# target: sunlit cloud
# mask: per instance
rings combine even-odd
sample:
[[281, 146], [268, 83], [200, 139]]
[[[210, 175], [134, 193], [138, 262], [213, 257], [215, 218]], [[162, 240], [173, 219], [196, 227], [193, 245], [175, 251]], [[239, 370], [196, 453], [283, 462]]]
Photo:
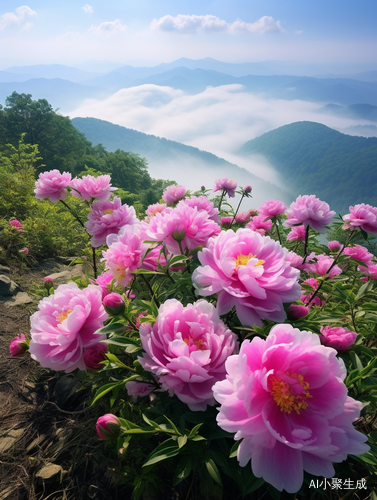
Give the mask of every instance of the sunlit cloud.
[[126, 32], [127, 26], [122, 24], [120, 20], [116, 19], [115, 21], [107, 21], [102, 23], [98, 26], [91, 25], [88, 31], [94, 35], [107, 38], [115, 35], [122, 32]]
[[188, 34], [201, 33], [227, 33], [231, 34], [246, 33], [254, 33], [261, 34], [269, 32], [283, 32], [280, 21], [276, 21], [272, 16], [264, 16], [253, 23], [247, 23], [238, 19], [232, 23], [228, 23], [214, 15], [184, 15], [180, 14], [174, 17], [169, 15], [153, 20], [150, 26], [152, 30], [159, 31], [182, 33]]
[[82, 7], [82, 8], [86, 14], [92, 14], [94, 11], [92, 6], [88, 4], [87, 4]]
[[37, 13], [29, 7], [25, 5], [26, 6], [21, 6], [16, 8], [15, 12], [8, 12], [0, 16], [0, 29], [3, 29], [13, 27], [20, 27], [23, 31], [31, 27], [32, 23], [28, 22], [29, 17], [37, 16]]

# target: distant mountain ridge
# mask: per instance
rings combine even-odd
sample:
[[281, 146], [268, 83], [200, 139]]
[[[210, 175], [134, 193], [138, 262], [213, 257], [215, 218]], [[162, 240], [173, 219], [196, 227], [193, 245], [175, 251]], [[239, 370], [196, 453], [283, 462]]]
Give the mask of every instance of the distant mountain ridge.
[[348, 213], [349, 206], [364, 202], [377, 207], [377, 137], [364, 138], [346, 135], [318, 123], [303, 121], [286, 125], [266, 133], [244, 144], [238, 154], [249, 157], [256, 154], [264, 156], [280, 174], [295, 195], [304, 194], [314, 194], [329, 203], [331, 207], [341, 213]]

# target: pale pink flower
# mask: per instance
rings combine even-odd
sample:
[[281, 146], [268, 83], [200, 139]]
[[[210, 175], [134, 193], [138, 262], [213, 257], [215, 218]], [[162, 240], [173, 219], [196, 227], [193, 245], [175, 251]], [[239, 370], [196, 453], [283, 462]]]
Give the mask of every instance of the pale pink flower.
[[55, 169], [47, 172], [42, 172], [39, 176], [35, 184], [34, 192], [37, 199], [50, 198], [51, 202], [56, 202], [60, 200], [64, 200], [67, 194], [68, 190], [68, 186], [70, 186], [71, 180], [71, 174], [64, 171], [62, 175], [59, 170]]
[[335, 214], [335, 211], [331, 211], [328, 204], [320, 200], [313, 195], [306, 195], [300, 196], [290, 206], [286, 212], [288, 220], [283, 223], [287, 227], [291, 227], [302, 223], [306, 228], [308, 225], [315, 230], [319, 232], [325, 232], [326, 230], [325, 226], [331, 223]]
[[14, 219], [9, 222], [9, 223], [12, 229], [14, 229], [18, 232], [21, 232], [23, 230], [23, 226], [22, 225], [17, 219]]
[[343, 229], [353, 229], [361, 227], [365, 231], [371, 233], [377, 233], [377, 208], [370, 205], [362, 203], [354, 206], [349, 206], [350, 214], [344, 215], [343, 219], [346, 223], [343, 227]]
[[176, 299], [170, 299], [160, 306], [157, 321], [153, 326], [148, 323], [143, 323], [140, 327], [140, 336], [145, 353], [138, 359], [145, 370], [154, 374], [164, 389], [175, 395], [182, 401], [187, 404], [192, 411], [205, 410], [208, 405], [214, 405], [212, 389], [213, 384], [225, 377], [225, 361], [238, 347], [237, 337], [220, 319], [213, 305], [205, 300], [200, 300], [185, 307]]
[[366, 267], [362, 266], [358, 266], [358, 270], [364, 274], [370, 279], [377, 279], [377, 264], [373, 264], [371, 263]]
[[221, 178], [215, 181], [215, 186], [213, 190], [213, 192], [215, 192], [221, 190], [225, 190], [228, 196], [231, 197], [235, 197], [235, 191], [237, 187], [237, 183], [233, 180], [224, 177]]
[[292, 226], [291, 230], [287, 236], [287, 240], [290, 241], [303, 241], [304, 243], [306, 236], [306, 230], [304, 225], [300, 225], [302, 226]]
[[270, 219], [266, 219], [265, 215], [260, 215], [253, 217], [253, 218], [247, 225], [246, 223], [246, 228], [248, 228], [264, 236], [266, 231], [270, 231], [272, 228], [272, 222]]
[[24, 355], [28, 348], [28, 345], [24, 334], [22, 334], [19, 336], [14, 337], [10, 344], [9, 348], [10, 354], [13, 357], [18, 357]]
[[220, 315], [226, 314], [235, 306], [238, 317], [242, 324], [262, 326], [262, 319], [268, 319], [274, 321], [283, 321], [287, 318], [282, 304], [300, 299], [299, 271], [292, 267], [287, 257], [287, 250], [282, 248], [280, 244], [268, 237], [264, 237], [248, 229], [240, 228], [235, 233], [231, 230], [223, 231], [216, 237], [211, 238], [206, 247], [197, 255], [202, 265], [194, 271], [192, 278], [197, 294], [205, 296], [218, 294], [217, 309]]
[[95, 201], [92, 206], [92, 211], [88, 216], [88, 221], [84, 224], [89, 234], [92, 235], [91, 241], [92, 247], [98, 247], [106, 243], [106, 239], [109, 234], [116, 234], [119, 232], [120, 228], [126, 225], [132, 225], [138, 223], [134, 208], [127, 205], [123, 205], [120, 198], [115, 197], [113, 201]]
[[287, 207], [284, 203], [278, 200], [271, 199], [261, 204], [258, 210], [259, 214], [265, 216], [263, 217], [268, 218], [270, 219], [278, 215], [284, 214], [285, 211]]
[[337, 241], [338, 240], [328, 241], [328, 247], [330, 250], [331, 251], [338, 251], [342, 249], [344, 245]]
[[84, 362], [86, 369], [98, 370], [104, 367], [100, 363], [106, 359], [106, 353], [108, 352], [108, 348], [106, 344], [100, 342], [93, 346], [85, 349], [83, 357]]
[[67, 373], [77, 368], [85, 369], [83, 354], [84, 349], [91, 347], [107, 337], [103, 335], [95, 335], [96, 330], [103, 327], [105, 319], [109, 318], [102, 305], [102, 293], [98, 286], [91, 285], [81, 291], [75, 282], [58, 286], [54, 294], [41, 300], [39, 304], [39, 310], [31, 316], [31, 340], [29, 350], [32, 358], [39, 362], [43, 367], [52, 369], [56, 371], [63, 370]]
[[88, 175], [81, 178], [75, 178], [70, 182], [71, 190], [71, 194], [77, 197], [82, 198], [89, 202], [93, 199], [97, 198], [102, 201], [107, 201], [111, 195], [112, 191], [119, 189], [111, 186], [110, 181], [111, 180], [110, 175], [101, 175], [96, 177]]
[[102, 299], [107, 295], [110, 293], [109, 286], [110, 285], [113, 278], [113, 277], [110, 271], [106, 271], [101, 274], [96, 278], [95, 283], [93, 280], [89, 280], [93, 283], [91, 284], [96, 284], [100, 286], [102, 291]]
[[244, 223], [248, 222], [251, 218], [252, 216], [250, 212], [251, 211], [245, 211], [243, 212], [238, 212], [235, 217], [235, 221], [238, 223]]
[[355, 341], [357, 337], [357, 333], [342, 327], [332, 327], [329, 325], [327, 326], [321, 327], [320, 331], [322, 335], [319, 336], [321, 343], [326, 346], [331, 347], [339, 351], [346, 351]]
[[186, 188], [184, 186], [180, 185], [169, 185], [165, 190], [162, 196], [163, 200], [167, 203], [172, 204], [182, 199], [184, 196], [186, 192]]
[[153, 385], [145, 382], [134, 380], [136, 381], [130, 381], [125, 383], [126, 390], [128, 395], [132, 397], [132, 398], [135, 403], [138, 397], [143, 397], [150, 394], [156, 387]]
[[208, 213], [210, 219], [217, 223], [219, 222], [219, 211], [209, 199], [205, 196], [201, 196], [197, 197], [192, 195], [190, 198], [186, 198], [178, 203], [177, 207], [182, 207], [180, 206], [186, 205], [194, 208], [196, 207], [198, 211], [202, 210]]
[[145, 212], [147, 216], [146, 220], [149, 221], [151, 217], [155, 216], [158, 213], [160, 213], [164, 211], [167, 207], [168, 206], [164, 203], [165, 204], [160, 203], [156, 203], [156, 204], [149, 205], [146, 211]]
[[220, 227], [211, 219], [206, 211], [191, 207], [187, 205], [182, 205], [170, 211], [159, 214], [152, 218], [146, 231], [148, 240], [157, 241], [161, 241], [166, 247], [169, 252], [173, 254], [181, 254], [180, 245], [183, 251], [187, 250], [191, 251], [202, 245], [206, 245], [209, 238], [214, 235], [220, 233]]
[[221, 404], [217, 420], [219, 426], [228, 432], [235, 433], [234, 440], [242, 440], [238, 448], [238, 459], [240, 466], [245, 467], [251, 458], [252, 473], [271, 484], [279, 491], [286, 490], [289, 494], [299, 491], [303, 482], [303, 470], [313, 475], [331, 478], [335, 473], [332, 462], [339, 463], [346, 459], [348, 454], [357, 455], [367, 452], [369, 448], [365, 443], [367, 436], [355, 430], [352, 423], [359, 418], [362, 404], [348, 396], [344, 380], [347, 374], [343, 361], [337, 358], [335, 350], [321, 345], [318, 335], [296, 329], [287, 324], [273, 326], [266, 340], [255, 336], [252, 341], [246, 340], [241, 345], [240, 353], [229, 357], [226, 363], [227, 375], [225, 379], [216, 383], [213, 388], [215, 399]]
[[347, 255], [352, 259], [362, 262], [366, 265], [372, 264], [372, 260], [373, 256], [364, 246], [358, 245], [353, 246], [355, 247], [348, 247], [344, 249], [344, 254]]
[[96, 425], [96, 429], [98, 434], [101, 439], [107, 439], [114, 436], [118, 436], [120, 429], [120, 423], [118, 418], [113, 414], [107, 414], [100, 417], [97, 421]]

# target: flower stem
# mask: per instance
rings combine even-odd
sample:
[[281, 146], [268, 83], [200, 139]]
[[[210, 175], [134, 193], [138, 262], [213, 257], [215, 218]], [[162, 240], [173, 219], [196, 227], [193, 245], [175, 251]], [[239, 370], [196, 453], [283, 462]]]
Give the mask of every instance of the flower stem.
[[245, 193], [243, 193], [239, 203], [237, 207], [236, 211], [231, 222], [230, 227], [232, 226], [239, 209], [243, 199], [245, 195], [243, 194]]

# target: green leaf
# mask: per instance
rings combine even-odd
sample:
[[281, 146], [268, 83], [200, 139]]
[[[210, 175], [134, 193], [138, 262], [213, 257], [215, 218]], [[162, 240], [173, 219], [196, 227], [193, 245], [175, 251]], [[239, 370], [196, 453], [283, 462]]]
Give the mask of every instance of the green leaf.
[[178, 455], [180, 451], [178, 445], [176, 441], [172, 439], [168, 439], [162, 443], [152, 452], [147, 461], [143, 465], [143, 467], [149, 466], [177, 455]]
[[95, 334], [101, 334], [120, 333], [124, 333], [128, 330], [128, 326], [122, 323], [111, 323], [100, 329], [95, 332]]
[[207, 470], [214, 481], [222, 487], [222, 482], [220, 474], [218, 469], [214, 461], [210, 458], [207, 457], [204, 459]]
[[181, 436], [179, 436], [177, 442], [178, 442], [178, 446], [180, 450], [187, 442], [187, 436], [185, 435]]
[[94, 406], [92, 405], [106, 394], [122, 383], [123, 382], [117, 382], [115, 383], [110, 383], [106, 384], [97, 390], [95, 394], [94, 398], [91, 404], [91, 406]]
[[230, 451], [230, 453], [229, 458], [233, 458], [237, 457], [238, 449], [239, 446], [242, 440], [238, 440], [240, 441], [236, 441], [234, 445], [232, 447]]
[[192, 469], [192, 460], [191, 456], [187, 455], [189, 456], [183, 456], [179, 462], [174, 475], [173, 482], [173, 486], [176, 486], [178, 484], [190, 474]]
[[373, 289], [373, 283], [368, 281], [361, 286], [355, 298], [355, 301], [357, 301], [361, 298], [367, 293], [371, 290]]
[[204, 423], [199, 423], [191, 430], [188, 436], [188, 439], [191, 439], [197, 435], [200, 428], [203, 424]]

